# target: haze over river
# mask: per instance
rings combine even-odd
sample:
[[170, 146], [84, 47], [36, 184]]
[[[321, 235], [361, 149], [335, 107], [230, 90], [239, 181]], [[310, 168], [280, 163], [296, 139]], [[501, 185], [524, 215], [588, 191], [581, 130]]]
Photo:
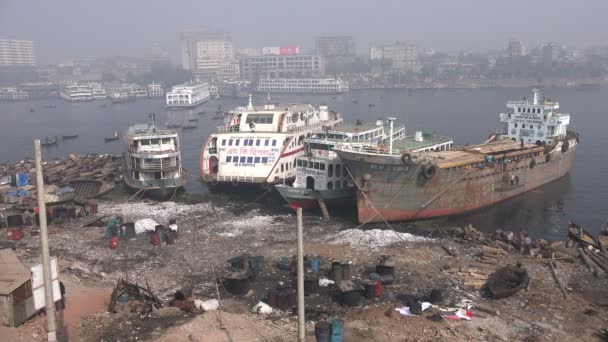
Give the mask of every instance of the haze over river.
[[[70, 153], [102, 153], [121, 154], [125, 148], [122, 140], [105, 143], [104, 137], [111, 136], [114, 131], [123, 131], [129, 124], [147, 122], [149, 113], [157, 113], [157, 125], [164, 125], [166, 121], [187, 123], [190, 118], [199, 118], [197, 129], [180, 130], [184, 166], [191, 173], [187, 191], [200, 193], [207, 191], [198, 180], [200, 174], [199, 159], [201, 146], [207, 136], [224, 122], [212, 119], [220, 103], [225, 111], [239, 104], [246, 104], [247, 99], [227, 99], [213, 100], [192, 110], [167, 110], [162, 99], [142, 99], [124, 104], [112, 104], [108, 100], [83, 103], [69, 103], [58, 98], [25, 102], [0, 102], [0, 161], [17, 161], [27, 156], [33, 157], [33, 138], [59, 136], [59, 145], [44, 148], [43, 158], [63, 157]], [[524, 227], [532, 236], [550, 239], [561, 239], [565, 237], [568, 222], [572, 220], [592, 232], [597, 232], [608, 217], [608, 139], [606, 132], [608, 120], [608, 87], [582, 91], [566, 88], [542, 88], [544, 95], [561, 104], [561, 111], [572, 113], [571, 126], [581, 132], [581, 140], [570, 174], [559, 180], [515, 198], [473, 213], [448, 219], [447, 224], [461, 225], [469, 223], [488, 232], [499, 228], [517, 230]], [[307, 102], [316, 105], [326, 104], [333, 110], [342, 114], [346, 121], [370, 121], [392, 116], [405, 123], [408, 135], [417, 130], [431, 131], [454, 137], [456, 145], [479, 143], [500, 127], [499, 113], [506, 110], [506, 100], [518, 100], [530, 96], [530, 89], [514, 89], [468, 90], [374, 90], [354, 91], [341, 95], [310, 95], [306, 96], [280, 95], [278, 102]], [[78, 139], [61, 141], [61, 136], [78, 133]], [[254, 97], [254, 104], [261, 104], [267, 98], [264, 94]]]

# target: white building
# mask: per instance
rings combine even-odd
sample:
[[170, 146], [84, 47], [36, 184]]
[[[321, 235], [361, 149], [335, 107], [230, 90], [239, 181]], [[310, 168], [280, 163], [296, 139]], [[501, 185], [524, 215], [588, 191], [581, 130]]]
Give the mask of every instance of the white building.
[[392, 70], [403, 72], [417, 72], [421, 70], [421, 65], [417, 47], [415, 45], [407, 44], [401, 42], [397, 42], [393, 45], [379, 46], [375, 46], [370, 49], [370, 59], [373, 61], [390, 62]]
[[299, 79], [259, 79], [257, 86], [257, 91], [262, 92], [294, 93], [341, 93], [349, 90], [348, 83], [340, 79], [323, 79], [319, 78]]
[[0, 39], [0, 66], [36, 66], [36, 58], [34, 46], [34, 42], [26, 40], [18, 40]]
[[174, 86], [171, 91], [166, 93], [166, 105], [172, 107], [194, 107], [207, 101], [210, 96], [209, 85], [205, 82], [200, 83], [190, 83]]
[[194, 29], [182, 32], [181, 39], [181, 43], [182, 67], [187, 70], [196, 71], [201, 71], [216, 70], [222, 61], [226, 61], [233, 60], [235, 55], [233, 42], [230, 34], [225, 32], [217, 32], [204, 29]]

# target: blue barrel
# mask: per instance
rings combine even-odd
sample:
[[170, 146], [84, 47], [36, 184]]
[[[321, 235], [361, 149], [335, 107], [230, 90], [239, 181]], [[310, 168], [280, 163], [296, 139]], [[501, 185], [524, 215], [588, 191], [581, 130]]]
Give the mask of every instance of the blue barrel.
[[330, 342], [330, 331], [331, 327], [330, 323], [326, 322], [319, 322], [315, 324], [315, 333], [316, 341], [319, 342]]
[[314, 272], [318, 272], [319, 270], [319, 261], [318, 259], [313, 257], [313, 258], [310, 259], [310, 267]]
[[332, 320], [331, 329], [331, 342], [341, 342], [343, 341], [344, 329], [344, 324], [343, 320], [339, 319], [334, 319]]

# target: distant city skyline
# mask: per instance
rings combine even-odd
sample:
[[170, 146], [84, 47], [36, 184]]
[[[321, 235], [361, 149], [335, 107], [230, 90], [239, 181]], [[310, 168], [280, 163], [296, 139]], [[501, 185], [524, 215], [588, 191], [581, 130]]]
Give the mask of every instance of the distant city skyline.
[[189, 28], [203, 26], [230, 32], [237, 47], [257, 47], [295, 44], [302, 47], [303, 52], [314, 52], [316, 36], [353, 36], [358, 55], [366, 55], [373, 44], [384, 44], [400, 41], [426, 48], [451, 51], [464, 50], [480, 51], [505, 49], [509, 39], [514, 38], [529, 46], [544, 42], [554, 42], [580, 48], [608, 45], [608, 31], [603, 23], [604, 13], [608, 12], [608, 1], [590, 0], [583, 5], [574, 2], [541, 0], [533, 2], [521, 0], [490, 4], [486, 1], [472, 0], [464, 2], [442, 1], [413, 3], [393, 0], [374, 3], [339, 0], [330, 2], [315, 0], [297, 3], [274, 0], [265, 0], [255, 4], [244, 1], [211, 4], [190, 0], [180, 2], [180, 11], [175, 11], [164, 2], [149, 2], [107, 0], [102, 2], [86, 2], [71, 0], [56, 2], [36, 1], [0, 0], [0, 38], [35, 41], [38, 65], [62, 62], [72, 58], [108, 56], [141, 56], [152, 53], [156, 42], [169, 53], [173, 64], [180, 65], [180, 32]]

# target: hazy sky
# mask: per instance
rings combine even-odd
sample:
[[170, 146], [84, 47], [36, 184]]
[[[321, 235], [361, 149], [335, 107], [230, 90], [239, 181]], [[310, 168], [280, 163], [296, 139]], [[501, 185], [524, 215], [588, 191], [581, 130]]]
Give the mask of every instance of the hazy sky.
[[527, 43], [546, 41], [557, 41], [571, 46], [608, 45], [608, 24], [604, 21], [608, 8], [608, 0], [508, 0], [434, 0], [412, 1], [404, 0], [372, 1], [350, 0], [234, 0], [216, 1], [194, 0], [168, 1], [144, 0], [0, 0], [0, 37], [35, 40], [40, 64], [53, 63], [75, 57], [114, 55], [140, 55], [149, 52], [156, 41], [170, 52], [174, 64], [178, 62], [179, 33], [184, 27], [203, 26], [231, 31], [237, 46], [272, 46], [284, 44], [300, 44], [305, 50], [312, 48], [315, 35], [353, 34], [360, 53], [364, 53], [371, 43], [399, 40], [437, 49], [455, 50], [462, 49], [495, 49], [504, 47], [508, 38], [515, 37]]

